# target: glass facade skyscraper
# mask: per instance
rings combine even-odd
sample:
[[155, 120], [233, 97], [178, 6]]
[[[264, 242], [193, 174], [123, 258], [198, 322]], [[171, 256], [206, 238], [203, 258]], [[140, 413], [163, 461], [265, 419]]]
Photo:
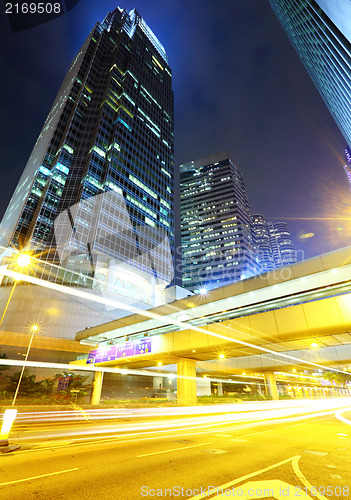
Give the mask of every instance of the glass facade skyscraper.
[[[74, 274], [50, 271], [50, 279], [87, 286], [86, 278], [90, 276], [93, 287], [107, 279], [106, 269], [120, 267], [127, 276], [127, 269], [134, 269], [142, 275], [155, 277], [165, 284], [171, 283], [173, 278], [174, 199], [173, 195], [174, 163], [174, 106], [171, 71], [165, 49], [135, 9], [130, 12], [117, 8], [95, 25], [73, 62], [64, 80], [2, 221], [0, 245], [37, 250], [43, 260], [64, 263]], [[40, 277], [47, 276], [45, 265], [35, 273]]]
[[330, 111], [345, 139], [347, 144], [351, 146], [351, 30], [350, 26], [351, 12], [351, 0], [270, 0], [271, 5], [278, 18]]
[[351, 188], [351, 147], [346, 147], [345, 149], [345, 153], [346, 163], [344, 166], [345, 173], [346, 173], [349, 184], [350, 190]]
[[182, 286], [193, 291], [207, 290], [257, 274], [257, 264], [251, 230], [251, 213], [244, 181], [237, 165], [227, 151], [218, 154], [180, 165], [181, 213], [182, 271]]
[[253, 238], [257, 255], [259, 267], [261, 272], [265, 272], [273, 270], [276, 266], [275, 264], [270, 233], [265, 219], [261, 214], [252, 215], [252, 226]]
[[297, 258], [295, 248], [292, 241], [291, 235], [288, 228], [288, 223], [281, 221], [277, 222], [267, 222], [267, 226], [269, 232], [272, 249], [275, 265], [276, 268], [283, 267], [297, 262]]
[[265, 272], [296, 263], [297, 259], [295, 248], [288, 227], [287, 223], [282, 221], [272, 222], [267, 221], [261, 214], [256, 214], [252, 216], [252, 225], [253, 237], [258, 259], [258, 263], [260, 268], [260, 272]]

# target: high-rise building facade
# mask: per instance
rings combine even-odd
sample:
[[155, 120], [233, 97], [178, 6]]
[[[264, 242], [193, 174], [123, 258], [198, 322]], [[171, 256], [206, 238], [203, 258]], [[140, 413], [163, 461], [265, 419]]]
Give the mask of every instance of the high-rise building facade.
[[295, 249], [287, 223], [282, 221], [277, 222], [267, 222], [267, 225], [269, 233], [272, 249], [275, 265], [276, 268], [283, 267], [297, 262], [297, 258]]
[[346, 147], [345, 149], [345, 153], [346, 163], [344, 166], [345, 173], [346, 173], [349, 184], [350, 190], [351, 188], [351, 147]]
[[282, 221], [272, 222], [267, 221], [261, 214], [254, 214], [252, 217], [252, 229], [254, 242], [257, 255], [260, 272], [265, 272], [296, 263], [297, 259], [295, 248], [288, 227], [287, 223]]
[[350, 26], [351, 10], [351, 0], [270, 0], [271, 5], [278, 18], [330, 111], [345, 139], [347, 144], [351, 146], [351, 30]]
[[[173, 165], [174, 138], [172, 75], [165, 49], [135, 9], [130, 12], [117, 8], [105, 17], [104, 21], [95, 25], [73, 62], [64, 80], [2, 221], [0, 245], [37, 250], [43, 260], [63, 263], [72, 273], [58, 271], [57, 276], [50, 267], [50, 279], [86, 287], [89, 276], [94, 289], [110, 279], [106, 274], [106, 269], [122, 269], [125, 281], [131, 270], [136, 270], [140, 280], [152, 276], [166, 285], [172, 282], [174, 272], [172, 260], [174, 230]], [[40, 278], [48, 274], [44, 267], [35, 271]], [[109, 291], [115, 291], [113, 283]]]
[[252, 228], [253, 238], [257, 256], [260, 271], [265, 272], [270, 271], [276, 268], [273, 252], [271, 240], [270, 232], [268, 228], [267, 222], [263, 216], [259, 214], [253, 214], [252, 217]]
[[251, 230], [251, 213], [244, 181], [237, 165], [227, 151], [184, 164], [180, 166], [181, 218], [182, 268], [182, 286], [193, 291], [207, 290], [257, 274], [257, 264]]

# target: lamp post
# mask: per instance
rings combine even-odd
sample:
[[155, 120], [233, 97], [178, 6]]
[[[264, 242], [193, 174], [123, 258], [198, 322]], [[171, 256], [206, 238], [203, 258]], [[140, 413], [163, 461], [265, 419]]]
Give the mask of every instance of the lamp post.
[[34, 335], [38, 329], [38, 327], [37, 325], [33, 325], [32, 328], [32, 332], [29, 344], [27, 350], [23, 366], [22, 367], [21, 373], [20, 376], [12, 402], [12, 406], [14, 406], [18, 393], [20, 385], [23, 375], [25, 367], [26, 362], [30, 351]]
[[[17, 259], [17, 263], [21, 268], [27, 267], [30, 263], [30, 257], [26, 254], [20, 254]], [[10, 294], [8, 299], [0, 321], [0, 328], [11, 300], [16, 287], [18, 281], [15, 280]]]

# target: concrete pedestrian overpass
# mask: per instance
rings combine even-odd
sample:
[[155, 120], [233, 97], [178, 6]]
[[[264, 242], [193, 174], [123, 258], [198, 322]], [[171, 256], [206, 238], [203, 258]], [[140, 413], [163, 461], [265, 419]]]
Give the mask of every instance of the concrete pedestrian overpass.
[[[196, 397], [196, 363], [204, 362], [217, 373], [239, 373], [243, 370], [266, 371], [266, 380], [272, 396], [277, 397], [273, 371], [292, 369], [297, 366], [313, 369], [330, 365], [342, 369], [351, 362], [351, 246], [340, 250], [316, 257], [297, 264], [266, 273], [212, 290], [206, 295], [196, 295], [78, 332], [75, 340], [99, 344], [99, 349], [147, 338], [151, 338], [151, 352], [123, 357], [103, 362], [100, 366], [111, 366], [139, 368], [173, 364], [177, 364], [178, 386], [178, 398], [184, 402], [193, 402]], [[225, 359], [219, 360], [220, 354]]]

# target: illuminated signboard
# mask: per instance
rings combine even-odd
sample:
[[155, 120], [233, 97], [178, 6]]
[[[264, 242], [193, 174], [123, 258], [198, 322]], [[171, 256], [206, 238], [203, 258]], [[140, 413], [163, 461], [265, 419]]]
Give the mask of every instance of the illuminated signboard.
[[117, 359], [151, 352], [151, 339], [143, 339], [136, 341], [131, 341], [121, 344], [111, 346], [103, 347], [90, 351], [88, 355], [87, 364], [94, 364], [117, 360]]

